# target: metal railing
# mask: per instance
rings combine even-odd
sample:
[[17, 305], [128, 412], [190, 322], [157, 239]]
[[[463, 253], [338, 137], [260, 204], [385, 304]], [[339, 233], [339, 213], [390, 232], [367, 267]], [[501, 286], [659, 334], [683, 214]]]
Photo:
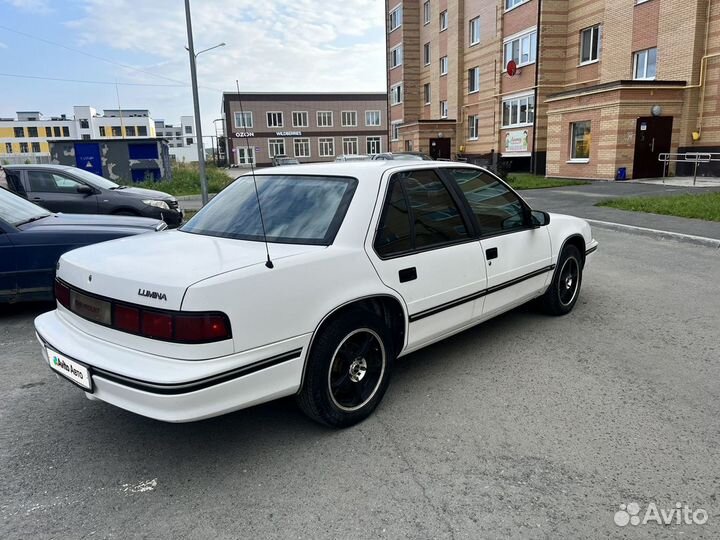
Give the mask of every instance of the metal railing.
[[670, 163], [687, 163], [694, 164], [693, 185], [694, 187], [696, 184], [698, 167], [700, 163], [720, 162], [720, 153], [692, 152], [688, 152], [684, 153], [659, 153], [658, 160], [663, 163], [663, 185], [665, 182], [665, 178], [667, 175], [667, 170]]

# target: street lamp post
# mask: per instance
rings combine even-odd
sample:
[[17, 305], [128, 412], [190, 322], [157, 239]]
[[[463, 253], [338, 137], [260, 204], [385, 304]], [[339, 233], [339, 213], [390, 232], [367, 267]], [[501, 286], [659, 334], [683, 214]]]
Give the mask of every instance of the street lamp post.
[[187, 49], [189, 53], [193, 99], [196, 133], [200, 181], [201, 187], [202, 204], [205, 205], [208, 201], [208, 192], [202, 131], [197, 80], [196, 63], [197, 56], [202, 53], [218, 47], [224, 46], [225, 42], [201, 51], [196, 54], [194, 50], [190, 4], [190, 0], [185, 0], [185, 9], [187, 29], [188, 45]]

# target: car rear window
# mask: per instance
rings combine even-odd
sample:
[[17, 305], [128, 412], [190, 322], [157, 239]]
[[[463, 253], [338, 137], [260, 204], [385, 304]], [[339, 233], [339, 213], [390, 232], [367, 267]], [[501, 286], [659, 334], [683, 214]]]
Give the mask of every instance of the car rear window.
[[217, 196], [180, 229], [184, 232], [252, 241], [263, 241], [262, 225], [257, 205], [259, 199], [268, 242], [279, 243], [327, 245], [332, 243], [343, 220], [357, 185], [357, 179], [342, 177], [291, 175], [256, 175], [257, 195], [252, 176], [241, 176], [230, 186]]

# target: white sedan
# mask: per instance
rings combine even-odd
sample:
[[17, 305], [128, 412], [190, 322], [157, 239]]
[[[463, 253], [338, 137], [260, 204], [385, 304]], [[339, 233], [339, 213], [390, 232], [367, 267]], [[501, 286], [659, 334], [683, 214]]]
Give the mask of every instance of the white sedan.
[[90, 397], [148, 417], [171, 422], [196, 421], [295, 393], [302, 410], [318, 422], [337, 427], [349, 426], [369, 416], [388, 388], [394, 360], [534, 299], [550, 315], [570, 313], [579, 296], [584, 266], [597, 247], [587, 221], [533, 210], [508, 186], [483, 168], [452, 162], [367, 161], [279, 167], [240, 177], [179, 230], [121, 239], [75, 250], [62, 256], [56, 278], [57, 309], [39, 316], [34, 323], [46, 363], [57, 373], [79, 386]]

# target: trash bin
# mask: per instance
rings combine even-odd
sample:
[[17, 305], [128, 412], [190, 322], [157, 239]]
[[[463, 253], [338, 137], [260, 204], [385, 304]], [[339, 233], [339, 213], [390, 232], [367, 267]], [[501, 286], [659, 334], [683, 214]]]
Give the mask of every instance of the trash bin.
[[627, 180], [627, 168], [625, 167], [621, 167], [617, 169], [616, 180], [623, 181]]

